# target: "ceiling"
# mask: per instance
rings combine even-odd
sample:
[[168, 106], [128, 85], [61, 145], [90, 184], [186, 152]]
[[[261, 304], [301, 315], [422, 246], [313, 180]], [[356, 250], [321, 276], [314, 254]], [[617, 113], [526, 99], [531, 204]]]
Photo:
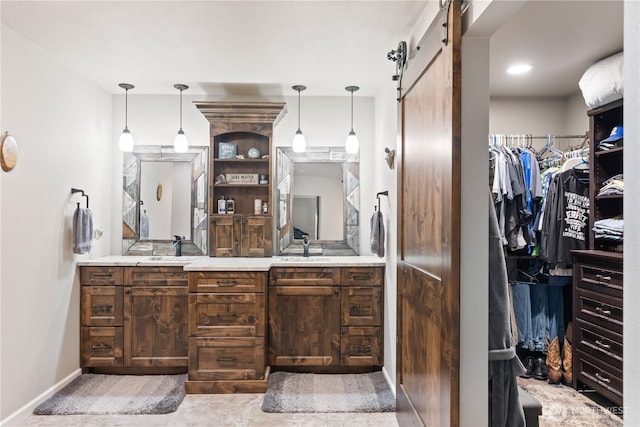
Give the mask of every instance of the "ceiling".
[[[173, 84], [184, 83], [191, 86], [185, 94], [270, 96], [283, 95], [296, 96], [291, 85], [302, 84], [308, 86], [305, 96], [348, 96], [344, 86], [359, 85], [359, 96], [374, 96], [384, 84], [396, 85], [390, 80], [396, 66], [385, 55], [409, 36], [427, 1], [19, 1], [1, 0], [2, 23], [31, 41], [72, 70], [112, 93], [122, 93], [117, 83], [128, 82], [135, 84], [134, 94], [155, 94], [176, 93]], [[529, 1], [491, 39], [491, 94], [498, 96], [563, 96], [577, 92], [578, 77], [594, 62], [622, 49], [622, 0], [603, 1]], [[514, 59], [526, 60], [535, 67], [529, 75], [507, 79], [503, 69]]]

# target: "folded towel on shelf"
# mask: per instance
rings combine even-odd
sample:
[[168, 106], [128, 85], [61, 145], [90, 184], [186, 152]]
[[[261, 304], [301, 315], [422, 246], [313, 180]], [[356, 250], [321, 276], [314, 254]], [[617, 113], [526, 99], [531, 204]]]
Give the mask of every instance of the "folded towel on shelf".
[[371, 231], [370, 248], [371, 252], [375, 254], [379, 257], [384, 257], [385, 251], [384, 245], [385, 243], [385, 235], [384, 222], [382, 214], [380, 211], [375, 211], [371, 218]]
[[78, 206], [75, 211], [73, 217], [73, 253], [80, 254], [89, 253], [92, 245], [93, 227], [92, 213], [90, 209], [86, 208], [82, 208]]

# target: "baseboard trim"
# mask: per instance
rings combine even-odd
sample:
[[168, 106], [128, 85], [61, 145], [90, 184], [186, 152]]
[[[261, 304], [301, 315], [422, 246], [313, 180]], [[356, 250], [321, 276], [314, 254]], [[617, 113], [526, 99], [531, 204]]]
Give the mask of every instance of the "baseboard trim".
[[396, 387], [394, 383], [392, 381], [386, 366], [383, 366], [382, 368], [382, 372], [387, 383], [392, 391], [394, 395], [395, 398], [396, 396]]
[[82, 373], [81, 369], [79, 368], [66, 377], [26, 404], [3, 420], [0, 421], [0, 427], [6, 427], [19, 426], [24, 419], [31, 415], [36, 407], [72, 381], [74, 379]]

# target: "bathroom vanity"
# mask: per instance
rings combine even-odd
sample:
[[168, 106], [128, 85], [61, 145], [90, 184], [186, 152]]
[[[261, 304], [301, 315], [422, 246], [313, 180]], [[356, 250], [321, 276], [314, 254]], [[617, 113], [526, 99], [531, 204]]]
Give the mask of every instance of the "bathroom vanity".
[[261, 392], [265, 390], [270, 369], [316, 372], [359, 372], [379, 369], [383, 364], [383, 322], [384, 262], [375, 257], [325, 257], [221, 258], [199, 257], [114, 257], [78, 262], [81, 288], [81, 366], [85, 372], [142, 373], [152, 374], [188, 372], [187, 393], [230, 393]]

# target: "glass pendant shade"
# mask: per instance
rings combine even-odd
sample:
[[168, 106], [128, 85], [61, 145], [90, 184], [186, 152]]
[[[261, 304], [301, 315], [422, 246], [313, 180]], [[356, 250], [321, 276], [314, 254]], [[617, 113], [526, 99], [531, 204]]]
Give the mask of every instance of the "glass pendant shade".
[[124, 152], [131, 152], [133, 149], [134, 143], [133, 138], [128, 128], [125, 128], [121, 134], [119, 140], [119, 149]]
[[305, 152], [306, 148], [306, 141], [304, 136], [301, 130], [299, 129], [298, 129], [295, 134], [293, 139], [292, 148], [293, 152], [298, 153], [300, 153]]
[[350, 154], [354, 154], [358, 152], [359, 148], [359, 141], [357, 137], [357, 136], [353, 130], [351, 130], [348, 135], [347, 139], [346, 140], [345, 149], [346, 153]]
[[174, 140], [174, 150], [178, 153], [183, 153], [187, 152], [189, 147], [188, 140], [182, 129], [180, 129], [177, 134]]

